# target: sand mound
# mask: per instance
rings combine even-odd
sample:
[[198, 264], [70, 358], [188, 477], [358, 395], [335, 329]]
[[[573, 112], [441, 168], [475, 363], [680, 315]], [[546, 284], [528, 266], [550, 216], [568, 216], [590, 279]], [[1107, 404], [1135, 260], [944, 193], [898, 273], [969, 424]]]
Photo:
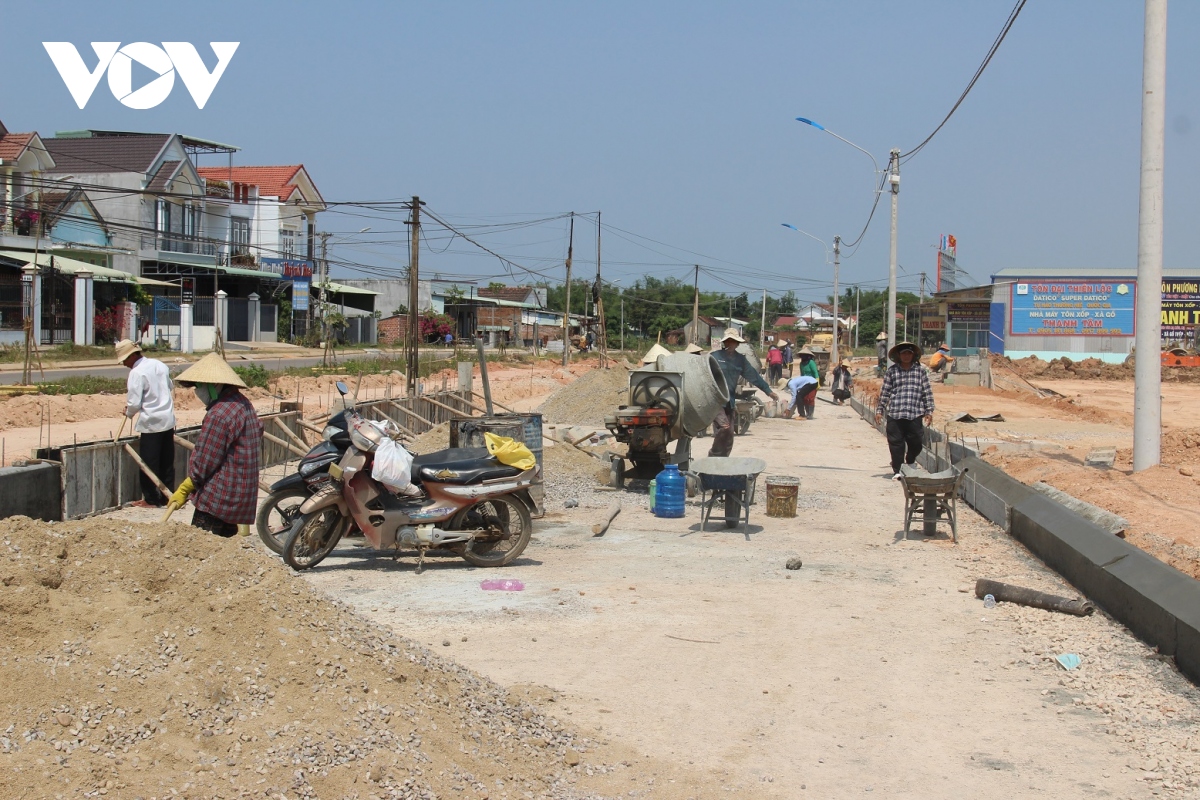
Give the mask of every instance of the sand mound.
[[560, 783], [587, 745], [532, 705], [511, 701], [505, 690], [363, 619], [313, 591], [271, 557], [236, 540], [222, 540], [181, 524], [140, 525], [102, 519], [52, 525], [18, 517], [0, 521], [0, 611], [7, 625], [0, 651], [0, 678], [5, 688], [0, 720], [0, 797], [41, 798], [103, 794], [113, 797], [367, 797], [408, 798], [500, 796], [498, 778], [519, 796], [571, 796]]
[[610, 414], [627, 399], [629, 374], [627, 369], [615, 364], [612, 368], [591, 370], [555, 392], [538, 408], [547, 423], [568, 424], [602, 424], [605, 416]]

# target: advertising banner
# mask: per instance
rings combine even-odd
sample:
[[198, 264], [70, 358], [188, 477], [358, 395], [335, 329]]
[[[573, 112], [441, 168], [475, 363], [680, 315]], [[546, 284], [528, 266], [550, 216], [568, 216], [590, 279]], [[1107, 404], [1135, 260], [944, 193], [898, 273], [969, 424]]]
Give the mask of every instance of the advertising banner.
[[1162, 281], [1162, 307], [1161, 311], [1162, 331], [1162, 340], [1168, 342], [1180, 342], [1193, 339], [1195, 328], [1200, 325], [1200, 277], [1191, 279], [1170, 279]]
[[1012, 286], [1011, 319], [1011, 331], [1013, 335], [1073, 335], [1096, 336], [1132, 336], [1134, 332], [1134, 308], [1135, 286], [1133, 282], [1109, 282], [1085, 279], [1068, 281], [1018, 282]]
[[304, 278], [311, 277], [313, 273], [311, 262], [303, 259], [291, 259], [260, 257], [260, 263], [262, 271], [270, 272], [287, 277], [300, 277]]
[[310, 296], [310, 281], [306, 280], [294, 280], [292, 283], [292, 308], [294, 312], [308, 311], [310, 306], [309, 300]]
[[950, 322], [988, 322], [990, 319], [991, 301], [960, 301], [947, 303], [947, 317]]

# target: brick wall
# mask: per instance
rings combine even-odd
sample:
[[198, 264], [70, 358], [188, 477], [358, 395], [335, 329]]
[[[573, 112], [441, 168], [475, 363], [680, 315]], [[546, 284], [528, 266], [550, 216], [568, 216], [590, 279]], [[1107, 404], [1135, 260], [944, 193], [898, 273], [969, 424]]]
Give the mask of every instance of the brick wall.
[[386, 345], [396, 345], [402, 342], [408, 323], [408, 316], [391, 316], [378, 321], [378, 343]]

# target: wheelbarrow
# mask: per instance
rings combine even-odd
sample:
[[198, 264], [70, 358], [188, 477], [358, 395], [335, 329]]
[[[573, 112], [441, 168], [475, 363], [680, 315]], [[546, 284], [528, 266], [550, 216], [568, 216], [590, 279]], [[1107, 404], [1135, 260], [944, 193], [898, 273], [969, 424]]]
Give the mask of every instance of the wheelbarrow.
[[723, 500], [725, 522], [726, 528], [734, 528], [741, 523], [748, 539], [749, 510], [753, 503], [757, 477], [766, 467], [766, 461], [756, 458], [707, 457], [692, 460], [687, 474], [693, 478], [701, 493], [701, 531], [705, 530], [714, 505]]

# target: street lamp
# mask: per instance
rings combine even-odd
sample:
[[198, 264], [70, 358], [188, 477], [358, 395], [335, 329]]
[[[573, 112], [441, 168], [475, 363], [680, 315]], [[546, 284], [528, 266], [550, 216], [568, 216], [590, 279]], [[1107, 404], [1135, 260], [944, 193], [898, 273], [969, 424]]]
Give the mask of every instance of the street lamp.
[[[898, 243], [897, 231], [898, 213], [898, 196], [900, 180], [899, 169], [899, 149], [892, 149], [890, 154], [888, 182], [892, 194], [891, 209], [891, 223], [888, 300], [888, 349], [895, 345], [896, 288], [897, 278]], [[829, 134], [868, 156], [871, 160], [876, 174], [880, 173], [878, 162], [870, 152], [847, 139], [829, 130], [815, 121], [797, 116], [796, 120]]]
[[[840, 324], [839, 313], [839, 278], [840, 236], [834, 236], [833, 261], [834, 266], [833, 279], [833, 341], [830, 356], [830, 368], [834, 370], [840, 362], [839, 355], [839, 343], [840, 338], [839, 331]], [[792, 230], [810, 237], [821, 244], [826, 249], [826, 263], [828, 263], [829, 248], [821, 239], [789, 223], [781, 223], [781, 225]]]

